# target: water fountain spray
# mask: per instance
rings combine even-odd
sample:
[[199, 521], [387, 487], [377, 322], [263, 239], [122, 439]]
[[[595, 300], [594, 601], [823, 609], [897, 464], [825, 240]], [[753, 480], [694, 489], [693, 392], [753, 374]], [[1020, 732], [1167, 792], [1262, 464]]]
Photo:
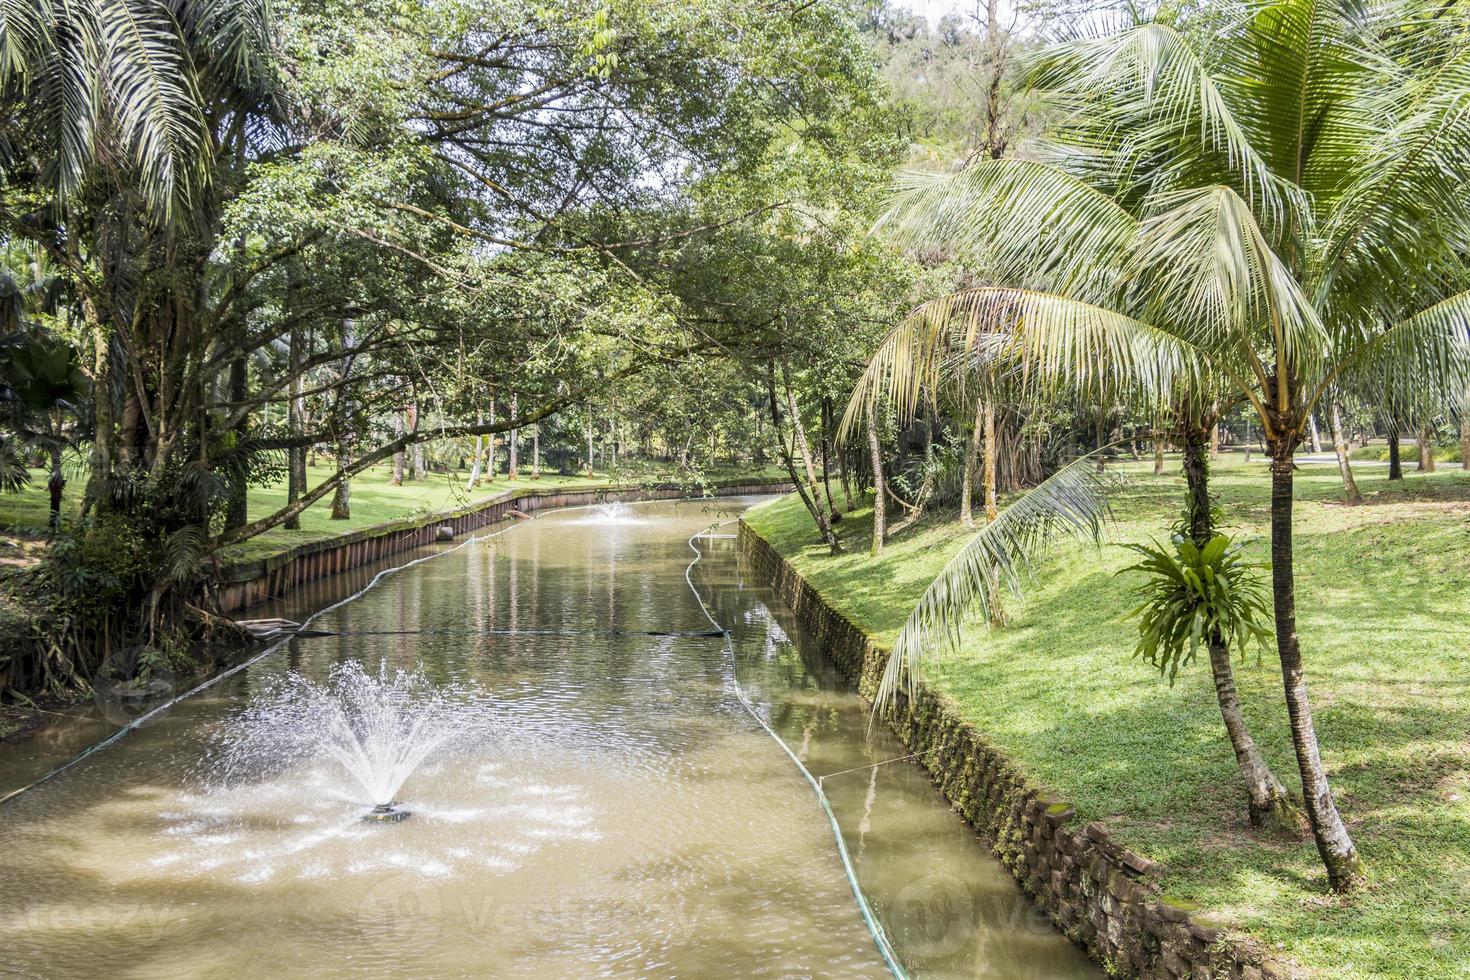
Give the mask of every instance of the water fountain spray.
[[390, 669], [384, 663], [372, 674], [357, 660], [333, 666], [324, 683], [293, 673], [266, 688], [230, 724], [222, 756], [214, 767], [228, 782], [243, 778], [267, 778], [293, 765], [314, 761], [331, 761], [337, 774], [348, 777], [347, 797], [361, 799], [372, 808], [361, 819], [374, 823], [399, 823], [411, 814], [397, 800], [405, 780], [431, 755], [469, 744], [479, 744], [491, 736], [489, 707], [478, 690], [458, 685], [436, 686], [419, 670]]

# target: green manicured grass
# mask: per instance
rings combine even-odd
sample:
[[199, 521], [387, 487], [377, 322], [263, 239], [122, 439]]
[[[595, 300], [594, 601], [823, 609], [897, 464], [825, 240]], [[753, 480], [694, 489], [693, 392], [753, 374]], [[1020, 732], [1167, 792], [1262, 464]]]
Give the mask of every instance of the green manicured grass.
[[[503, 473], [491, 483], [482, 482], [472, 493], [464, 490], [467, 472], [431, 473], [422, 479], [391, 486], [391, 465], [370, 468], [352, 481], [350, 520], [331, 520], [331, 495], [327, 495], [300, 515], [300, 529], [292, 531], [279, 527], [224, 551], [226, 558], [253, 559], [284, 551], [294, 546], [409, 517], [463, 506], [519, 488], [570, 489], [680, 478], [674, 470], [643, 467], [610, 474], [563, 476], [543, 471], [539, 480], [531, 480], [525, 468], [517, 481], [509, 481]], [[36, 470], [31, 485], [18, 494], [0, 494], [0, 528], [37, 529], [46, 527], [49, 516], [49, 500], [45, 486], [46, 473]], [[253, 520], [285, 506], [286, 487], [282, 485], [249, 490], [249, 515]], [[758, 479], [785, 480], [784, 470], [769, 466], [711, 470], [704, 473], [706, 480]], [[82, 479], [75, 479], [68, 485], [64, 503], [65, 519], [73, 519], [80, 506]], [[308, 467], [308, 486], [316, 486], [336, 472], [329, 466]]]
[[[1299, 630], [1323, 750], [1343, 812], [1371, 872], [1370, 886], [1349, 898], [1331, 895], [1311, 839], [1295, 843], [1256, 839], [1245, 817], [1244, 794], [1203, 661], [1185, 669], [1173, 687], [1131, 655], [1136, 627], [1124, 617], [1135, 605], [1129, 579], [1116, 575], [1134, 556], [1120, 547], [1067, 546], [1040, 565], [1024, 599], [1009, 601], [1010, 626], [968, 629], [960, 650], [931, 657], [924, 676], [1037, 780], [1075, 803], [1080, 821], [1105, 820], [1118, 840], [1164, 863], [1164, 890], [1226, 918], [1279, 956], [1321, 977], [1470, 977], [1470, 602], [1470, 475], [1457, 468], [1389, 484], [1385, 469], [1364, 467], [1355, 473], [1368, 502], [1343, 506], [1335, 465], [1310, 465], [1298, 471], [1296, 517]], [[832, 558], [819, 544], [799, 500], [787, 498], [752, 511], [747, 517], [835, 607], [889, 644], [922, 590], [969, 536], [940, 515], [903, 535], [876, 561], [867, 556], [871, 512], [859, 511], [839, 525], [850, 553]], [[1286, 726], [1278, 662], [1272, 649], [1238, 664], [1238, 679], [1253, 732], [1287, 786], [1300, 786]], [[1147, 466], [1127, 466], [1131, 483], [1119, 495], [1113, 542], [1163, 539], [1182, 506], [1184, 484], [1175, 462], [1157, 479]], [[1230, 531], [1250, 541], [1251, 555], [1265, 562], [1269, 493], [1266, 467], [1232, 458], [1216, 464], [1215, 483]]]

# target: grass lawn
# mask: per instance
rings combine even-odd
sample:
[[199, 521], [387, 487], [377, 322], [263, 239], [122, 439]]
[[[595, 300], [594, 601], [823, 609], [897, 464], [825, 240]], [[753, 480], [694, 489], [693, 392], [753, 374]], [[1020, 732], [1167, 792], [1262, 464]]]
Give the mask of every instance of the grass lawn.
[[[544, 471], [539, 480], [530, 480], [528, 468], [514, 483], [501, 474], [493, 483], [482, 483], [471, 493], [463, 488], [469, 473], [429, 473], [426, 478], [391, 486], [391, 464], [372, 467], [352, 481], [350, 520], [332, 520], [330, 494], [301, 514], [299, 530], [291, 531], [279, 527], [224, 551], [231, 558], [258, 558], [299, 545], [382, 523], [462, 506], [518, 488], [573, 488], [679, 478], [673, 470], [639, 469], [610, 474], [563, 476]], [[0, 494], [0, 527], [23, 531], [45, 528], [50, 510], [45, 471], [34, 470], [32, 484], [19, 494]], [[281, 485], [249, 491], [249, 513], [252, 520], [285, 506], [287, 488]], [[784, 471], [774, 466], [709, 470], [703, 475], [712, 481], [742, 478], [785, 480]], [[64, 503], [66, 518], [74, 517], [80, 506], [83, 479], [75, 478], [68, 485]], [[308, 468], [308, 486], [316, 486], [336, 472], [330, 465]]]
[[[1173, 687], [1131, 654], [1134, 643], [1132, 581], [1115, 575], [1135, 557], [1119, 546], [1067, 546], [1040, 565], [1025, 598], [1010, 600], [1007, 628], [969, 628], [959, 651], [931, 656], [924, 675], [1034, 778], [1074, 802], [1081, 822], [1103, 819], [1120, 842], [1165, 863], [1164, 890], [1225, 918], [1310, 974], [1323, 977], [1470, 978], [1470, 494], [1470, 474], [1456, 468], [1419, 476], [1409, 464], [1406, 480], [1389, 484], [1384, 467], [1357, 467], [1365, 505], [1344, 506], [1335, 465], [1304, 465], [1297, 477], [1296, 525], [1299, 627], [1318, 731], [1341, 807], [1370, 870], [1371, 884], [1353, 897], [1332, 896], [1311, 839], [1295, 843], [1256, 839], [1245, 818], [1244, 794], [1203, 660], [1184, 670]], [[861, 510], [839, 524], [848, 554], [828, 556], [799, 501], [788, 496], [746, 516], [842, 612], [889, 644], [925, 586], [967, 539], [948, 514], [909, 530], [876, 561], [867, 556], [871, 512]], [[1299, 787], [1274, 649], [1238, 664], [1237, 678], [1253, 732], [1284, 782]], [[1149, 465], [1126, 465], [1130, 483], [1118, 494], [1113, 542], [1163, 540], [1183, 504], [1184, 482], [1175, 461], [1156, 479]], [[1252, 556], [1267, 561], [1269, 474], [1259, 456], [1248, 466], [1237, 457], [1221, 458], [1213, 473], [1228, 530], [1249, 540]]]

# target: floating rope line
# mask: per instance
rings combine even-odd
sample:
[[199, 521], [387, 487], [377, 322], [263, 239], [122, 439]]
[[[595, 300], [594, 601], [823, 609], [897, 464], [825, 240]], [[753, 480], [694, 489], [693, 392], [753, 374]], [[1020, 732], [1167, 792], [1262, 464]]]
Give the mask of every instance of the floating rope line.
[[817, 777], [818, 783], [823, 783], [825, 779], [847, 774], [869, 770], [893, 763], [919, 759], [924, 753], [911, 753], [906, 755], [888, 759], [862, 766], [855, 767], [830, 773]]
[[[724, 635], [725, 649], [730, 658], [732, 687], [738, 701], [767, 734], [780, 746], [805, 778], [816, 795], [829, 822], [844, 871], [863, 919], [883, 960], [893, 975], [901, 980], [907, 980], [907, 975], [882, 926], [861, 888], [835, 813], [821, 783], [753, 705], [739, 684], [738, 669], [731, 633], [716, 621], [691, 578], [692, 569], [703, 559], [703, 554], [695, 544], [695, 539], [718, 537], [732, 538], [736, 535], [718, 535], [702, 532], [691, 536], [687, 543], [696, 556], [686, 568], [685, 578], [703, 613], [712, 625]], [[725, 520], [710, 527], [720, 527], [733, 522]]]
[[357, 636], [402, 636], [425, 635], [474, 636], [559, 636], [572, 637], [605, 636], [613, 637], [622, 636], [696, 638], [715, 638], [724, 635], [720, 630], [640, 630], [618, 629], [605, 630], [587, 629], [479, 629], [457, 628], [426, 628], [403, 630], [316, 630], [304, 628], [288, 634], [289, 638], [306, 639]]

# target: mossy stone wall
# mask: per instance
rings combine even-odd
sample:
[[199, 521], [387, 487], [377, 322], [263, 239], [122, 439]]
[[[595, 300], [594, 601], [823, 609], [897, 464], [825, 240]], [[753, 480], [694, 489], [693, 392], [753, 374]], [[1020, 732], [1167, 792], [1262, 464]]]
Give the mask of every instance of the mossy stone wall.
[[[903, 698], [885, 718], [926, 769], [944, 796], [1064, 934], [1079, 944], [1112, 976], [1168, 980], [1260, 980], [1292, 977], [1290, 970], [1267, 962], [1260, 951], [1219, 924], [1160, 893], [1156, 863], [1119, 845], [1099, 821], [1079, 826], [1073, 806], [1038, 785], [940, 695], [920, 686], [912, 706]], [[829, 605], [767, 541], [742, 522], [739, 531], [740, 548], [756, 577], [768, 582], [864, 697], [872, 698], [889, 653]]]

